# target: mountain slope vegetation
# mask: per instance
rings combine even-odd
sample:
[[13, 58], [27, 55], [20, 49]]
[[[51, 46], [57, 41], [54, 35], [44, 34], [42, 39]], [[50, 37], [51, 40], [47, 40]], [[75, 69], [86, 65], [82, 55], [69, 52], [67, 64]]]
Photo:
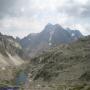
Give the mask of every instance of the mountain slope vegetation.
[[33, 59], [32, 59], [27, 68], [27, 70], [29, 73], [28, 82], [27, 80], [28, 85], [27, 87], [31, 89], [29, 90], [38, 90], [39, 87], [39, 90], [90, 90], [90, 36], [88, 36], [86, 37], [81, 39], [73, 43], [66, 45], [61, 45], [57, 47], [53, 48], [49, 50], [44, 54], [37, 57]]

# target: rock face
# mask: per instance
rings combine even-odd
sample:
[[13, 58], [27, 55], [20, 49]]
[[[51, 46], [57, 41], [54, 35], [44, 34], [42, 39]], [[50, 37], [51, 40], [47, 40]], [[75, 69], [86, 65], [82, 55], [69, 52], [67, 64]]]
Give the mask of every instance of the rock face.
[[64, 44], [69, 43], [76, 40], [81, 37], [82, 37], [82, 34], [77, 30], [64, 29], [64, 28], [57, 24], [53, 25], [51, 24], [47, 24], [43, 31], [39, 33], [35, 34], [31, 34], [21, 40], [20, 41], [21, 45], [25, 48], [28, 53], [30, 53], [30, 57], [31, 55], [32, 57], [38, 54], [39, 51], [39, 53], [43, 51], [44, 51], [49, 48], [52, 47], [56, 46], [60, 44]]
[[50, 50], [44, 54], [33, 59], [32, 59], [27, 68], [27, 70], [30, 74], [31, 75], [28, 80], [33, 80], [30, 82], [28, 82], [30, 87], [27, 87], [31, 90], [38, 90], [39, 87], [39, 90], [90, 90], [90, 36], [87, 37], [83, 38], [79, 40], [74, 43], [66, 45], [61, 45]]
[[1, 87], [5, 85], [12, 85], [14, 81], [15, 78], [20, 66], [24, 64], [25, 61], [23, 60], [25, 60], [24, 57], [25, 57], [24, 54], [23, 50], [20, 44], [11, 36], [4, 35], [0, 33], [0, 85]]
[[2, 35], [0, 32], [0, 67], [7, 66], [11, 66], [15, 65], [16, 66], [20, 65], [24, 62], [23, 59], [23, 51], [21, 46], [13, 37], [5, 35]]

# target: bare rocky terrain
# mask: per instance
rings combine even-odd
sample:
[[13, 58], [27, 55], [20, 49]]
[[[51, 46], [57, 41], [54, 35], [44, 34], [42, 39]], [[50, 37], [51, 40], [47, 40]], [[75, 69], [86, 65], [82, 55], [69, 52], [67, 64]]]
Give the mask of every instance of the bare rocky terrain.
[[66, 45], [61, 45], [57, 47], [53, 48], [49, 50], [45, 53], [44, 54], [37, 57], [31, 60], [31, 61], [28, 65], [27, 70], [29, 74], [28, 75], [28, 79], [26, 83], [25, 90], [90, 90], [90, 36], [87, 36], [73, 43]]
[[17, 74], [21, 68], [22, 66], [25, 62], [25, 56], [21, 45], [11, 36], [4, 35], [0, 33], [0, 86], [7, 85], [5, 86], [11, 85], [15, 84], [14, 83], [15, 78]]
[[[81, 38], [79, 37], [78, 39], [68, 43], [62, 43], [55, 45], [57, 46], [52, 46], [48, 48], [42, 53], [37, 55], [31, 59], [28, 56], [28, 51], [26, 56], [26, 52], [25, 47], [24, 49], [17, 40], [10, 36], [0, 34], [0, 87], [13, 86], [21, 87], [20, 88], [20, 90], [90, 90], [90, 36], [83, 37]], [[44, 42], [43, 44], [45, 45]], [[24, 52], [25, 50], [25, 54]], [[51, 38], [50, 39], [51, 41]], [[39, 51], [38, 52], [39, 54]]]
[[61, 44], [65, 44], [76, 41], [77, 40], [81, 37], [83, 37], [83, 36], [79, 30], [74, 30], [67, 28], [68, 29], [64, 29], [61, 25], [57, 24], [53, 25], [49, 23], [50, 24], [47, 24], [43, 30], [39, 33], [32, 33], [22, 39], [17, 39], [22, 46], [26, 52], [28, 54], [29, 54], [30, 57], [34, 57], [38, 55], [52, 47], [54, 47]]

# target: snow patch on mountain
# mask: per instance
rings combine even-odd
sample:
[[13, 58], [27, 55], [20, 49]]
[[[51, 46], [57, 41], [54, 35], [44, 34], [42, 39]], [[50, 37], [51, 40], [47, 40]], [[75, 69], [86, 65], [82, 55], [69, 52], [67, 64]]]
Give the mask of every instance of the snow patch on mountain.
[[75, 35], [73, 32], [71, 36], [74, 37]]
[[53, 45], [52, 44], [52, 41], [51, 43], [52, 39], [53, 35], [54, 35], [54, 31], [51, 31], [50, 33], [49, 42], [49, 46]]

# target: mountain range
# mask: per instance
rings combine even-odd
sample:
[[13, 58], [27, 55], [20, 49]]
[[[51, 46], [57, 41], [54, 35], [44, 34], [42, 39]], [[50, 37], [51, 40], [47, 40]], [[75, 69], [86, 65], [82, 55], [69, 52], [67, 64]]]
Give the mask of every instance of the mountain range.
[[58, 24], [53, 25], [51, 24], [47, 24], [44, 29], [40, 33], [36, 33], [30, 34], [22, 39], [18, 38], [13, 38], [12, 36], [4, 35], [1, 32], [0, 35], [0, 86], [5, 85], [9, 86], [9, 85], [13, 86], [18, 84], [21, 88], [24, 87], [26, 88], [24, 90], [28, 90], [27, 88], [29, 88], [31, 90], [35, 90], [35, 88], [41, 88], [41, 90], [64, 90], [59, 88], [61, 88], [61, 84], [64, 84], [65, 87], [70, 84], [70, 85], [74, 84], [81, 84], [81, 86], [84, 84], [89, 84], [90, 74], [90, 70], [89, 63], [90, 65], [89, 59], [90, 53], [89, 46], [90, 42], [89, 41], [90, 37], [84, 37], [79, 30], [74, 30], [68, 29], [70, 28], [65, 29], [61, 26]]
[[70, 30], [69, 28], [67, 29], [62, 28], [59, 24], [51, 25], [53, 24], [47, 24], [42, 32], [33, 34], [30, 34], [22, 39], [16, 38], [16, 39], [11, 36], [5, 35], [4, 36], [1, 32], [0, 35], [0, 67], [5, 66], [10, 66], [8, 65], [12, 66], [15, 65], [13, 66], [21, 65], [24, 61], [24, 60], [28, 59], [29, 55], [30, 57], [34, 57], [51, 48], [57, 46], [61, 44], [67, 44], [75, 41], [84, 36], [77, 30]]
[[61, 26], [58, 24], [53, 25], [49, 23], [49, 24], [46, 25], [44, 29], [44, 31], [43, 29], [40, 33], [36, 33], [30, 34], [22, 39], [17, 38], [17, 42], [18, 40], [19, 42], [29, 55], [31, 57], [33, 57], [40, 53], [42, 53], [42, 52], [47, 50], [48, 49], [52, 47], [54, 47], [60, 44], [65, 44], [70, 43], [77, 40], [83, 36], [80, 32], [79, 30], [74, 30], [68, 29], [70, 28], [65, 29]]

